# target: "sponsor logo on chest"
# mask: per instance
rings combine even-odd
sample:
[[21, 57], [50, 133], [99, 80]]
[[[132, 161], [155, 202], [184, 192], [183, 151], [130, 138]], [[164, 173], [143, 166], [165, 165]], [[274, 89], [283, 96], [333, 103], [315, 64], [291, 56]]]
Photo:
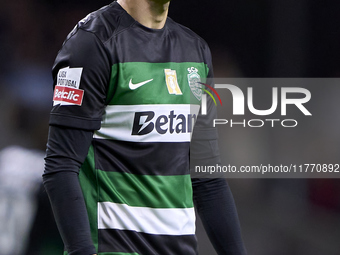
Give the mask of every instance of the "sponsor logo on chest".
[[197, 118], [197, 114], [177, 114], [174, 110], [170, 110], [169, 114], [161, 114], [158, 117], [154, 111], [136, 112], [134, 118], [133, 124], [132, 131], [131, 135], [135, 135], [139, 136], [146, 135], [152, 132], [156, 132], [161, 135], [167, 134], [171, 134], [176, 133], [176, 134], [185, 133], [191, 133], [193, 129], [194, 124]]

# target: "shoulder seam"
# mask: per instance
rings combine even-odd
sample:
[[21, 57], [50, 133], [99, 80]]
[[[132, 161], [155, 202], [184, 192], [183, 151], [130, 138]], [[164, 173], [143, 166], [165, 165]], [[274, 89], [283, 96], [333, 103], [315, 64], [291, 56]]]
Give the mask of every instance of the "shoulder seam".
[[[200, 36], [192, 30], [189, 28], [176, 22], [170, 18], [174, 24], [187, 34], [189, 36], [194, 39], [198, 41], [200, 41], [207, 45], [208, 45], [206, 41]], [[188, 32], [189, 31], [191, 32]]]
[[89, 33], [96, 37], [97, 39], [104, 48], [110, 63], [110, 65], [112, 65], [109, 51], [105, 45], [106, 41], [104, 43], [97, 35], [97, 34], [92, 31], [86, 30], [82, 28], [79, 28], [79, 30], [81, 30], [85, 32]]
[[[111, 37], [110, 37], [104, 42], [102, 43], [105, 43], [112, 39], [113, 38], [129, 29], [136, 23], [134, 22], [132, 23], [127, 27], [118, 32], [115, 30]], [[122, 16], [123, 14], [119, 16], [118, 21], [117, 27], [119, 27], [119, 26], [121, 22]]]
[[[78, 27], [78, 29], [80, 29], [86, 32], [88, 32], [93, 34], [98, 38], [96, 39], [100, 40], [103, 45], [108, 41], [115, 37], [121, 33], [131, 28], [136, 22], [136, 21], [132, 23], [127, 27], [118, 32], [117, 33], [117, 29], [120, 25], [122, 17], [124, 14], [123, 12], [118, 18], [117, 26], [116, 28], [110, 37], [109, 37], [105, 40], [101, 40], [96, 34], [96, 33], [87, 29], [82, 27]], [[93, 19], [93, 20], [97, 19], [103, 15], [103, 13], [99, 13], [101, 14], [99, 15]]]

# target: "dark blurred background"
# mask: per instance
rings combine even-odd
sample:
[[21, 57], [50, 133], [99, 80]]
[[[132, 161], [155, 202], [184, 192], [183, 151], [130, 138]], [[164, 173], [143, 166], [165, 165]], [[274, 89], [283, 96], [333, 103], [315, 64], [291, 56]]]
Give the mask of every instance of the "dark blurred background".
[[[63, 247], [56, 229], [45, 193], [41, 188], [41, 175], [43, 167], [40, 162], [36, 164], [36, 158], [43, 158], [48, 128], [48, 116], [52, 99], [52, 86], [51, 69], [54, 59], [66, 36], [81, 18], [112, 1], [74, 0], [63, 1], [49, 0], [0, 0], [0, 151], [0, 255], [48, 255], [61, 254]], [[172, 1], [169, 16], [178, 22], [192, 29], [207, 41], [212, 49], [215, 77], [339, 77], [340, 41], [340, 1], [330, 0], [255, 0], [201, 1], [188, 0], [184, 1]], [[228, 181], [232, 188], [238, 209], [244, 240], [250, 255], [340, 255], [340, 246], [338, 240], [340, 233], [340, 182], [336, 179], [232, 179]], [[254, 136], [246, 130], [232, 131], [232, 135], [221, 135], [228, 147], [228, 156], [239, 163], [246, 162], [250, 164], [270, 157], [287, 160], [291, 154], [298, 156], [300, 152], [294, 152], [289, 134], [279, 137], [263, 129]], [[319, 159], [335, 164], [340, 151], [339, 122], [336, 108], [328, 112], [330, 126], [307, 127], [302, 131], [306, 140], [305, 155], [312, 148], [317, 148]], [[215, 255], [199, 223], [198, 236], [202, 255]], [[333, 100], [337, 103], [339, 90], [336, 86], [328, 90], [328, 95], [314, 95], [325, 101]], [[317, 104], [313, 109], [320, 109]], [[314, 159], [314, 153], [309, 156]]]

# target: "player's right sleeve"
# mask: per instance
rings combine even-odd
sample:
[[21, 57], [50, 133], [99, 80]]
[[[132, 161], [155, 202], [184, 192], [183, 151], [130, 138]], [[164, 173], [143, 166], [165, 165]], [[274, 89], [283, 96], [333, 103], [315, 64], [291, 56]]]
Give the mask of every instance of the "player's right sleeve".
[[105, 47], [101, 40], [93, 33], [81, 29], [77, 29], [69, 35], [58, 54], [52, 71], [54, 82], [54, 95], [53, 97], [54, 105], [51, 111], [50, 120], [50, 125], [54, 125], [75, 128], [90, 130], [95, 130], [99, 129], [104, 111], [107, 89], [110, 80], [111, 72], [111, 64]]
[[95, 34], [77, 28], [68, 37], [58, 55], [53, 67], [54, 89], [54, 105], [51, 111], [50, 120], [50, 127], [45, 160], [45, 171], [43, 177], [45, 188], [50, 200], [57, 225], [69, 255], [88, 255], [96, 253], [91, 237], [90, 227], [84, 200], [78, 177], [79, 169], [85, 158], [93, 136], [93, 130], [99, 129], [105, 107], [106, 95], [111, 73], [111, 64], [104, 45]]
[[43, 176], [43, 180], [44, 186], [49, 198], [57, 225], [68, 255], [91, 255], [96, 253], [91, 237], [90, 225], [83, 195], [79, 182], [78, 175], [80, 167], [85, 158], [93, 136], [93, 132], [79, 129], [51, 126], [49, 132], [45, 161], [45, 170]]

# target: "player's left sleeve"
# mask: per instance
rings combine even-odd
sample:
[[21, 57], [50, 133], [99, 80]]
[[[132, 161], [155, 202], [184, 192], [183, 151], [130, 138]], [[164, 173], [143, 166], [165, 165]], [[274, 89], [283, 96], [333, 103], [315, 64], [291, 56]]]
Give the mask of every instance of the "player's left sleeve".
[[193, 187], [193, 195], [195, 207], [202, 221], [204, 227], [208, 236], [218, 255], [245, 255], [247, 254], [241, 234], [241, 230], [235, 203], [230, 189], [225, 179], [218, 178], [212, 179], [205, 178], [201, 179], [196, 178], [192, 179]]
[[[210, 96], [207, 96], [207, 114], [205, 115], [199, 114], [194, 128], [192, 139], [190, 147], [190, 152], [191, 172], [194, 173], [194, 166], [216, 166], [216, 164], [220, 164], [220, 155], [218, 145], [218, 135], [216, 127], [213, 127], [213, 120], [217, 118], [217, 111], [216, 106]], [[208, 67], [208, 71], [207, 75], [206, 84], [214, 88], [213, 77], [213, 70], [210, 50], [206, 43], [202, 47], [204, 60]], [[205, 88], [209, 91], [212, 92], [209, 88]]]
[[[218, 145], [218, 137], [217, 130], [213, 125], [213, 121], [217, 116], [217, 110], [215, 104], [209, 96], [207, 98], [207, 115], [199, 115], [196, 122], [190, 148], [190, 165], [192, 176], [197, 178], [192, 178], [193, 194], [194, 203], [206, 231], [216, 251], [220, 255], [246, 255], [246, 250], [244, 246], [241, 234], [240, 225], [233, 196], [229, 187], [225, 179], [221, 178], [210, 178], [214, 176], [204, 176], [200, 174], [195, 176], [195, 166], [215, 166], [220, 163], [220, 155]], [[208, 46], [204, 44], [203, 49], [205, 61], [209, 68], [209, 72], [207, 76], [207, 84], [214, 88], [213, 79], [213, 71], [212, 67], [211, 54]]]

